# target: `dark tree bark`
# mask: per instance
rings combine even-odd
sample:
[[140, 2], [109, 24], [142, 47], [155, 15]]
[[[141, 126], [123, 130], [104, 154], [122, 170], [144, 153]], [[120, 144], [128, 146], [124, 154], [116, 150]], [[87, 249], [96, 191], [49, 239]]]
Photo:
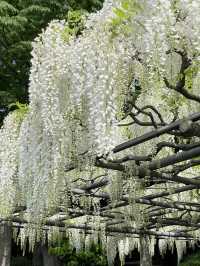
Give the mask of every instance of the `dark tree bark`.
[[33, 253], [33, 266], [43, 266], [42, 250], [40, 245], [38, 245], [40, 244], [36, 245]]
[[57, 257], [49, 254], [48, 252], [48, 248], [45, 246], [38, 245], [35, 249], [33, 259], [33, 266], [62, 266], [61, 262], [59, 261]]
[[59, 261], [57, 257], [49, 254], [48, 251], [47, 247], [43, 246], [45, 247], [42, 247], [43, 262], [43, 266], [62, 266], [61, 262]]
[[140, 266], [152, 266], [152, 260], [149, 248], [149, 240], [148, 236], [142, 235], [140, 237]]
[[11, 247], [12, 231], [11, 226], [9, 226], [9, 224], [4, 223], [6, 224], [1, 225], [0, 228], [0, 266], [10, 266], [11, 260]]

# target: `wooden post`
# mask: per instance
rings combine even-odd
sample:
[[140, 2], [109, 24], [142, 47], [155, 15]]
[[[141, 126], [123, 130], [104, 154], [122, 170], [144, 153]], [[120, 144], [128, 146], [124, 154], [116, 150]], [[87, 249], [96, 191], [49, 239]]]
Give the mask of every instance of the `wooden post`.
[[10, 266], [11, 262], [11, 252], [12, 230], [10, 225], [6, 223], [0, 226], [0, 266]]
[[152, 266], [152, 259], [149, 248], [150, 246], [149, 240], [148, 236], [144, 235], [141, 235], [140, 238], [140, 266]]

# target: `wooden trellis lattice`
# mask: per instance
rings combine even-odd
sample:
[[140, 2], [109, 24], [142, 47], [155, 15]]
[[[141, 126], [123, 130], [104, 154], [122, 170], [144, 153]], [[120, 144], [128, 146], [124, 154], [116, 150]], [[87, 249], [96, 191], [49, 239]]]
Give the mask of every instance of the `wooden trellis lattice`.
[[[200, 212], [200, 204], [196, 202], [186, 202], [159, 200], [170, 195], [198, 189], [200, 188], [200, 176], [196, 176], [192, 178], [187, 178], [180, 175], [181, 172], [192, 167], [200, 164], [200, 160], [194, 158], [200, 156], [200, 143], [198, 142], [191, 144], [178, 144], [163, 142], [157, 144], [158, 151], [164, 147], [171, 147], [179, 150], [179, 152], [158, 160], [154, 160], [152, 155], [134, 156], [130, 155], [115, 161], [105, 161], [107, 159], [97, 158], [95, 166], [108, 169], [115, 171], [125, 171], [126, 162], [130, 161], [137, 162], [137, 170], [139, 178], [143, 181], [147, 174], [148, 178], [145, 181], [147, 189], [157, 184], [169, 182], [174, 185], [173, 189], [169, 191], [165, 191], [151, 194], [141, 197], [135, 199], [135, 203], [147, 205], [146, 211], [149, 215], [149, 221], [145, 228], [135, 229], [121, 226], [123, 222], [123, 217], [118, 221], [112, 222], [110, 221], [116, 217], [111, 213], [118, 208], [129, 205], [129, 200], [127, 195], [122, 195], [118, 203], [114, 205], [109, 204], [110, 195], [100, 190], [110, 183], [109, 177], [104, 177], [100, 180], [94, 182], [81, 187], [74, 187], [71, 192], [76, 195], [93, 197], [107, 200], [108, 204], [99, 210], [99, 214], [102, 219], [108, 219], [106, 230], [109, 233], [119, 233], [131, 235], [137, 235], [141, 234], [154, 235], [158, 237], [173, 237], [193, 239], [191, 235], [183, 230], [166, 233], [157, 233], [157, 220], [162, 227], [172, 225], [177, 225], [181, 227], [188, 227], [188, 231], [192, 230], [199, 229], [200, 225], [199, 220], [195, 223], [191, 221], [186, 221], [180, 217], [172, 220], [164, 216], [176, 210], [180, 212]], [[196, 126], [200, 129], [198, 122], [200, 119], [200, 113], [196, 113], [189, 116], [186, 120], [191, 121], [190, 126], [186, 132], [181, 132], [180, 128], [183, 121], [182, 119], [176, 121], [158, 128], [135, 139], [126, 142], [114, 148], [113, 152], [116, 153], [134, 146], [139, 145], [151, 139], [156, 138], [163, 134], [174, 134], [185, 135], [190, 132], [192, 127]], [[51, 226], [66, 227], [64, 220], [85, 215], [96, 215], [93, 211], [83, 210], [78, 210], [72, 208], [67, 215], [61, 212], [47, 219], [46, 225]], [[24, 207], [17, 209], [15, 215], [8, 220], [14, 221], [14, 226], [26, 223], [26, 220], [17, 217], [17, 213], [24, 211]], [[72, 228], [83, 229], [89, 231], [95, 229], [85, 225], [68, 225]], [[166, 174], [165, 167], [180, 163], [185, 163], [173, 168], [171, 172]], [[148, 161], [144, 166], [139, 164], [144, 161]], [[73, 167], [70, 166], [66, 171], [72, 171]], [[117, 222], [120, 224], [120, 229], [116, 227]], [[98, 192], [94, 191], [98, 188]]]
[[[104, 204], [98, 209], [98, 213], [91, 209], [80, 207], [69, 208], [66, 214], [61, 205], [59, 212], [48, 217], [43, 225], [43, 229], [48, 231], [51, 226], [59, 227], [59, 231], [64, 231], [68, 228], [78, 229], [87, 234], [100, 230], [100, 228], [95, 228], [89, 224], [69, 224], [65, 222], [71, 219], [75, 219], [84, 216], [99, 216], [101, 220], [105, 225], [106, 236], [119, 234], [130, 237], [137, 238], [143, 236], [153, 236], [158, 239], [175, 238], [181, 240], [195, 240], [194, 236], [191, 232], [200, 229], [200, 218], [198, 215], [200, 211], [200, 204], [195, 200], [192, 202], [184, 202], [170, 199], [170, 196], [188, 191], [198, 191], [200, 187], [200, 176], [196, 176], [189, 178], [182, 176], [180, 173], [192, 167], [200, 165], [200, 159], [194, 159], [200, 155], [200, 142], [196, 142], [187, 144], [179, 144], [167, 142], [157, 142], [155, 154], [143, 154], [139, 156], [128, 155], [116, 160], [109, 160], [106, 158], [96, 158], [94, 166], [115, 171], [126, 172], [126, 164], [131, 162], [135, 164], [135, 174], [145, 185], [145, 190], [151, 190], [152, 185], [156, 189], [157, 185], [169, 183], [172, 188], [156, 193], [151, 193], [134, 199], [135, 204], [141, 204], [145, 207], [142, 214], [148, 217], [145, 226], [141, 224], [141, 227], [135, 228], [128, 226], [125, 215], [123, 214], [122, 207], [127, 207], [130, 203], [129, 197], [126, 193], [121, 195], [117, 202], [113, 203], [108, 193], [101, 191], [112, 182], [108, 176], [100, 176], [91, 181], [83, 186], [76, 186], [76, 182], [71, 190], [66, 192], [81, 197], [99, 198], [99, 200], [103, 200]], [[199, 136], [200, 126], [198, 122], [200, 119], [200, 113], [195, 113], [184, 119], [178, 119], [169, 124], [165, 124], [161, 121], [162, 125], [158, 126], [153, 122], [155, 129], [148, 132], [141, 136], [121, 144], [113, 149], [113, 153], [119, 153], [134, 146], [140, 145], [152, 139], [156, 139], [160, 136], [166, 134], [176, 135], [184, 137]], [[14, 215], [6, 220], [2, 218], [1, 223], [12, 222], [12, 227], [22, 228], [28, 223], [26, 219], [22, 217], [21, 213], [25, 212], [26, 208], [24, 206], [16, 208]], [[159, 159], [154, 159], [156, 154], [166, 146], [175, 150], [174, 154]], [[143, 111], [135, 107], [137, 114], [131, 113], [134, 121], [138, 122], [137, 116]], [[197, 213], [197, 220], [184, 218], [191, 214]], [[167, 232], [161, 229], [170, 226], [176, 226], [174, 230]], [[65, 171], [73, 171], [75, 167], [72, 165], [66, 167]], [[116, 219], [116, 212], [120, 209], [120, 214]], [[153, 127], [150, 121], [147, 127]], [[174, 166], [169, 170], [165, 170], [169, 166]], [[173, 216], [177, 211], [177, 217]], [[169, 217], [172, 212], [173, 218]], [[155, 107], [150, 107], [153, 111]], [[140, 264], [143, 265], [152, 265], [150, 264]]]

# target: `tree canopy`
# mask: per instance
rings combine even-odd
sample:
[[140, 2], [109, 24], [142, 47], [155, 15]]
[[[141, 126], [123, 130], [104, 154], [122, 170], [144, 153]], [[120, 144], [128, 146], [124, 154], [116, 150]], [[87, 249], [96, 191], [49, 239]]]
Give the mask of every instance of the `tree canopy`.
[[31, 249], [41, 239], [50, 243], [56, 240], [58, 235], [63, 233], [79, 251], [91, 243], [97, 243], [101, 239], [102, 245], [107, 252], [108, 264], [112, 265], [118, 249], [121, 261], [135, 247], [141, 251], [141, 265], [151, 265], [150, 258], [154, 253], [155, 242], [159, 239], [159, 249], [162, 255], [168, 247], [173, 248], [175, 242], [179, 262], [187, 244], [194, 245], [199, 238], [199, 189], [200, 123], [200, 102], [199, 89], [200, 73], [199, 64], [200, 60], [199, 27], [200, 2], [193, 0], [150, 0], [121, 0], [117, 1], [107, 0], [99, 12], [92, 14], [81, 22], [83, 26], [81, 32], [70, 31], [70, 21], [52, 21], [33, 43], [29, 90], [29, 106], [23, 106], [8, 115], [0, 132], [1, 145], [0, 150], [0, 217], [4, 220], [12, 221], [21, 232], [17, 235], [25, 245], [28, 236]]

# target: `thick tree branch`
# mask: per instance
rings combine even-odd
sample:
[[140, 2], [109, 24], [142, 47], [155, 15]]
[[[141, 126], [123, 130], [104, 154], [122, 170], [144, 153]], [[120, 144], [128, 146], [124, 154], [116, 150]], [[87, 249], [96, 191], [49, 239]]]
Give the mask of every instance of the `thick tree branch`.
[[170, 84], [170, 83], [166, 77], [164, 77], [164, 81], [167, 88], [171, 89], [179, 93], [188, 99], [196, 102], [200, 103], [200, 96], [195, 95], [190, 93], [185, 87], [186, 77], [186, 71], [192, 64], [192, 60], [190, 59], [185, 51], [176, 51], [181, 57], [181, 64], [180, 71], [179, 75], [180, 77], [176, 85], [174, 85]]
[[[172, 131], [172, 130], [176, 130], [180, 128], [179, 127], [182, 121], [182, 119], [181, 119], [169, 124], [153, 131], [148, 132], [141, 136], [123, 143], [117, 146], [113, 149], [113, 152], [116, 153], [126, 149], [143, 143], [147, 141], [160, 136], [166, 133], [168, 133]], [[200, 113], [196, 113], [191, 115], [186, 119], [188, 119], [194, 122], [200, 120]]]

